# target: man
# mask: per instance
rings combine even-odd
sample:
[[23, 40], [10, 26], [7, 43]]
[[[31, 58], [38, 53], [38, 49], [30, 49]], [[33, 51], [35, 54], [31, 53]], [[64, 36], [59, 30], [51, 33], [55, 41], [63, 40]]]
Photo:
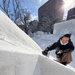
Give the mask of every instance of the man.
[[42, 53], [43, 55], [47, 56], [49, 50], [50, 51], [56, 49], [55, 53], [57, 58], [57, 61], [64, 65], [65, 65], [69, 64], [72, 60], [72, 55], [71, 54], [74, 49], [74, 46], [70, 38], [71, 36], [71, 34], [66, 34], [60, 38], [59, 39], [59, 40], [50, 46], [45, 49]]

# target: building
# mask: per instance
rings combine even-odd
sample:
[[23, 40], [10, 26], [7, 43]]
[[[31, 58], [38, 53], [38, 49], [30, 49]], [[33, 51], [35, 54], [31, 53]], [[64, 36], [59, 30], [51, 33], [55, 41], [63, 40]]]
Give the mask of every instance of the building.
[[67, 20], [74, 19], [75, 19], [75, 7], [73, 8], [68, 11]]
[[53, 27], [54, 23], [56, 23], [62, 21], [63, 19], [64, 10], [63, 5], [64, 4], [63, 0], [48, 0], [48, 2], [47, 2], [38, 9], [38, 13], [39, 25], [39, 30], [41, 30], [45, 32], [49, 32], [53, 33]]

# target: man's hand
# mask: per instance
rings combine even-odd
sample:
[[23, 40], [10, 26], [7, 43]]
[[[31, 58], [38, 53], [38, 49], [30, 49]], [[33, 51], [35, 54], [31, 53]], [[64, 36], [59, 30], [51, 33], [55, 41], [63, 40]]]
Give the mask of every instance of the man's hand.
[[46, 56], [47, 56], [49, 49], [49, 47], [48, 47], [41, 53]]
[[48, 52], [49, 51], [44, 50], [42, 53], [43, 55], [47, 56]]

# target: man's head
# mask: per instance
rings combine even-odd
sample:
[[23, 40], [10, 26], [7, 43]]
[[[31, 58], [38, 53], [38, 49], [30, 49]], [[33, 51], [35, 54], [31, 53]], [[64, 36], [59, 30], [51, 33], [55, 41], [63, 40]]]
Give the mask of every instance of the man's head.
[[71, 35], [72, 34], [66, 34], [63, 36], [62, 37], [60, 40], [61, 44], [65, 45], [69, 42]]

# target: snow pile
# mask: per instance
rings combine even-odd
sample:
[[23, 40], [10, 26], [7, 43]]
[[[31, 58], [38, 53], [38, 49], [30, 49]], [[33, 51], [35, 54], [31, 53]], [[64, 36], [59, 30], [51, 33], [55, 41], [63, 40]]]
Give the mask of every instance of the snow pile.
[[42, 55], [41, 55], [40, 51], [41, 53], [41, 48], [28, 36], [15, 25], [9, 18], [0, 11], [0, 74], [3, 75], [50, 75], [48, 74], [53, 75], [75, 75], [75, 71], [65, 67], [65, 66], [62, 65], [56, 62], [55, 61], [48, 58]]
[[[39, 31], [35, 33], [34, 32], [34, 37], [38, 39], [40, 39], [44, 41], [56, 41], [58, 38], [59, 37], [55, 35], [48, 33], [50, 34], [46, 33], [42, 32], [43, 31]], [[55, 39], [52, 38], [57, 38]]]
[[54, 26], [54, 34], [59, 34], [57, 35], [61, 34], [70, 33], [75, 34], [75, 19], [67, 21], [64, 22], [58, 23], [57, 22]]
[[48, 45], [49, 45], [58, 40], [58, 36], [46, 33], [39, 31], [33, 34], [35, 35], [31, 38], [44, 50]]

